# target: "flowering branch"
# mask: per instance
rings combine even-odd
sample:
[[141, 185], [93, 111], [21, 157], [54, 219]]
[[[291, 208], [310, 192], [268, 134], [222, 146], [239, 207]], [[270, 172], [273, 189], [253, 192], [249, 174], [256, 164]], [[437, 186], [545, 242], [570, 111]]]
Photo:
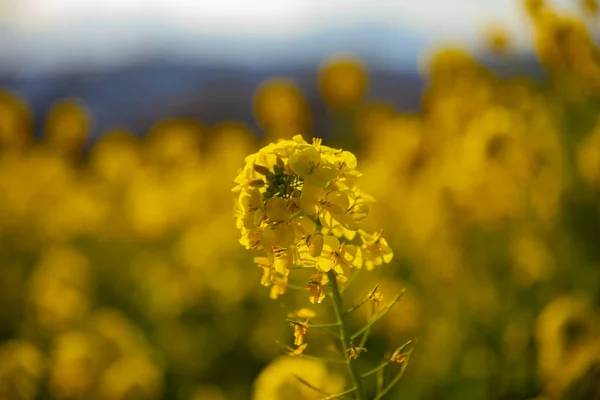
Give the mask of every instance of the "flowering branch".
[[356, 389], [357, 400], [366, 400], [361, 377], [356, 364], [356, 360], [349, 355], [352, 348], [351, 340], [344, 310], [343, 302], [337, 283], [335, 270], [329, 270], [328, 276], [332, 286], [332, 300], [335, 312], [339, 322], [339, 330], [344, 351], [344, 355], [348, 363], [348, 369]]

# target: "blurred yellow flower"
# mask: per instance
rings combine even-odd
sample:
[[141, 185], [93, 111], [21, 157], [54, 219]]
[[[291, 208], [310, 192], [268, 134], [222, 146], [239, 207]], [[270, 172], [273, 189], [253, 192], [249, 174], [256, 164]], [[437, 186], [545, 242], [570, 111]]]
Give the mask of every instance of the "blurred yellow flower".
[[47, 117], [45, 125], [45, 134], [46, 140], [50, 147], [58, 152], [72, 157], [78, 155], [86, 141], [88, 140], [92, 123], [92, 118], [91, 113], [87, 106], [79, 99], [65, 99], [54, 104]]
[[329, 372], [326, 367], [322, 362], [294, 357], [277, 358], [263, 370], [255, 381], [252, 399], [261, 400], [265, 399], [280, 400], [299, 400], [322, 399], [324, 395], [304, 385], [296, 376], [297, 376], [324, 392], [333, 394], [342, 391], [344, 383], [343, 379], [339, 375]]
[[327, 105], [337, 111], [346, 111], [358, 107], [363, 98], [368, 86], [368, 80], [366, 68], [363, 61], [357, 57], [341, 54], [330, 57], [321, 64], [318, 77], [319, 85], [319, 89]]
[[306, 101], [298, 86], [293, 80], [284, 78], [270, 78], [265, 81], [256, 89], [253, 101], [255, 118], [265, 132], [269, 140], [280, 138], [289, 138], [298, 134], [302, 135], [308, 130], [310, 123], [310, 117]]
[[0, 152], [5, 152], [9, 150], [17, 152], [26, 148], [33, 142], [32, 128], [32, 119], [28, 108], [24, 100], [17, 94], [0, 88]]
[[0, 347], [0, 399], [23, 400], [36, 400], [39, 389], [39, 383], [45, 368], [45, 360], [39, 349], [32, 344], [22, 339], [15, 339], [3, 343]]

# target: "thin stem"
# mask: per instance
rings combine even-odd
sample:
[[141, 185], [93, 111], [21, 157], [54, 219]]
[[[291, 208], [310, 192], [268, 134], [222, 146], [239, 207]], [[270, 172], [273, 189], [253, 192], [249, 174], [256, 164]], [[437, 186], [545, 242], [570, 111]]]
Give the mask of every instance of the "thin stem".
[[350, 358], [350, 352], [352, 339], [351, 339], [344, 311], [344, 307], [341, 295], [337, 283], [335, 271], [331, 270], [327, 272], [331, 284], [332, 292], [332, 299], [336, 315], [339, 322], [339, 328], [342, 344], [344, 351], [344, 356], [348, 364], [348, 369], [355, 387], [356, 387], [356, 396], [358, 400], [366, 400], [362, 381], [355, 360]]
[[350, 389], [347, 390], [331, 396], [327, 397], [321, 400], [333, 400], [343, 398], [343, 396], [344, 396], [353, 392], [357, 390], [357, 389], [355, 386], [354, 388]]
[[[367, 328], [364, 332], [363, 336], [360, 342], [359, 347], [364, 347], [366, 343], [370, 333], [370, 327], [373, 325], [369, 324], [368, 324]], [[375, 311], [375, 305], [376, 304], [372, 303], [369, 318], [370, 322], [373, 318]]]
[[406, 290], [404, 290], [394, 298], [391, 303], [386, 306], [375, 318], [371, 319], [369, 323], [351, 336], [351, 339], [355, 339], [359, 336], [364, 332], [369, 330], [371, 327], [373, 325], [387, 314], [387, 313], [398, 301], [402, 296]]
[[342, 294], [348, 289], [351, 284], [359, 274], [360, 273], [360, 269], [357, 269], [355, 273], [351, 276], [345, 284], [343, 288], [340, 290], [340, 294]]
[[350, 314], [351, 313], [359, 308], [367, 302], [369, 301], [369, 297], [365, 297], [364, 299], [353, 307], [345, 311], [346, 314]]
[[383, 389], [384, 380], [385, 376], [384, 377], [385, 372], [385, 368], [384, 368], [377, 371], [376, 382], [376, 396], [380, 395]]
[[373, 400], [379, 400], [389, 392], [398, 382], [402, 377], [405, 372], [406, 368], [414, 350], [412, 347], [407, 353], [406, 358], [403, 363], [398, 373], [378, 395]]
[[344, 364], [349, 363], [345, 360], [341, 360], [329, 358], [313, 356], [304, 354], [300, 354], [300, 355], [295, 356], [301, 358], [317, 360], [329, 363]]
[[307, 381], [301, 377], [297, 375], [294, 375], [300, 382], [309, 388], [323, 395], [328, 396], [329, 396], [329, 394], [322, 390], [318, 388], [311, 384]]
[[340, 325], [339, 321], [335, 323], [330, 323], [316, 324], [306, 323], [296, 320], [287, 318], [286, 321], [292, 323], [296, 324], [305, 325], [309, 328], [321, 328], [336, 327]]
[[341, 339], [338, 333], [329, 328], [323, 327], [322, 327], [318, 329], [320, 329], [322, 330], [331, 336], [339, 341]]
[[288, 288], [295, 290], [302, 291], [306, 291], [309, 290], [305, 287], [297, 285], [287, 283], [287, 288]]
[[365, 378], [383, 369], [388, 365], [392, 362], [391, 361], [387, 361], [385, 362], [384, 362], [378, 366], [367, 372], [361, 375], [362, 378]]
[[366, 303], [371, 299], [373, 294], [377, 291], [379, 285], [376, 285], [374, 289], [357, 304], [353, 307], [347, 310], [346, 309], [346, 314], [349, 314], [356, 310], [362, 306]]

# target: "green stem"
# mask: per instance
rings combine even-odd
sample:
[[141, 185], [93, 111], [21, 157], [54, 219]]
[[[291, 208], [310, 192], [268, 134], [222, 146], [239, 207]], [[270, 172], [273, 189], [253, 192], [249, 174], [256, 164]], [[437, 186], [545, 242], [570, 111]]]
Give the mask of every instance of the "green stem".
[[405, 359], [398, 373], [386, 387], [376, 396], [374, 400], [379, 400], [383, 398], [398, 382], [401, 379], [405, 372], [409, 361], [413, 353], [414, 349], [410, 349], [407, 354]]
[[362, 373], [362, 378], [365, 378], [383, 369], [388, 366], [391, 362], [392, 361], [388, 361], [384, 362], [378, 366], [367, 372], [363, 374]]
[[371, 319], [368, 324], [352, 335], [351, 338], [355, 339], [362, 334], [370, 329], [372, 325], [373, 325], [387, 314], [388, 311], [399, 301], [403, 294], [404, 294], [405, 290], [404, 290], [394, 298], [391, 303], [386, 306], [376, 317]]
[[301, 354], [297, 356], [296, 357], [321, 361], [329, 363], [343, 364], [347, 364], [347, 360], [341, 360], [323, 357], [313, 356], [311, 355]]
[[[370, 327], [373, 325], [368, 325], [368, 329], [364, 331], [363, 336], [360, 342], [359, 347], [365, 347], [367, 341], [370, 333]], [[373, 303], [372, 302], [369, 316], [369, 320], [372, 320], [375, 313], [375, 304]]]
[[340, 399], [344, 398], [344, 396], [353, 392], [357, 390], [357, 389], [355, 386], [354, 388], [346, 390], [340, 393], [327, 397], [324, 399], [322, 400], [333, 400]]
[[366, 400], [365, 394], [360, 373], [357, 367], [356, 360], [350, 358], [351, 340], [350, 332], [347, 324], [344, 306], [340, 291], [337, 284], [336, 275], [335, 271], [331, 270], [327, 272], [327, 273], [332, 289], [332, 299], [336, 315], [339, 322], [339, 329], [345, 358], [348, 364], [348, 369], [355, 387], [357, 400]]
[[305, 322], [307, 323], [301, 321], [292, 319], [290, 318], [286, 318], [286, 321], [292, 323], [301, 325], [305, 325], [310, 328], [321, 328], [336, 327], [340, 325], [338, 322], [334, 323], [310, 324], [312, 323]]

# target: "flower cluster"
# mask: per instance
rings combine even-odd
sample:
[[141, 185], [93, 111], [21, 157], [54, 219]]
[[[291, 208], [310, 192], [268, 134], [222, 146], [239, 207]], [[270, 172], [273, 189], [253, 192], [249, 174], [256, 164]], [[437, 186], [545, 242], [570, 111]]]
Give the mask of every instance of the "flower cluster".
[[[335, 149], [322, 145], [321, 140], [315, 138], [310, 145], [298, 135], [291, 140], [283, 140], [268, 145], [245, 159], [245, 166], [235, 179], [239, 196], [235, 206], [237, 225], [242, 235], [240, 243], [248, 249], [265, 251], [265, 257], [258, 257], [254, 260], [263, 270], [261, 284], [272, 287], [270, 297], [275, 298], [285, 292], [290, 268], [314, 268], [321, 274], [333, 270], [339, 275], [346, 276], [348, 269], [365, 267], [369, 269], [391, 261], [393, 254], [381, 232], [369, 233], [361, 228], [361, 222], [368, 216], [368, 203], [374, 200], [356, 187], [357, 179], [362, 175], [356, 170], [357, 159], [351, 152]], [[307, 287], [311, 289], [311, 301], [321, 302], [323, 293], [315, 295], [314, 284]], [[362, 244], [352, 244], [358, 235]], [[311, 282], [320, 281], [318, 274]]]

